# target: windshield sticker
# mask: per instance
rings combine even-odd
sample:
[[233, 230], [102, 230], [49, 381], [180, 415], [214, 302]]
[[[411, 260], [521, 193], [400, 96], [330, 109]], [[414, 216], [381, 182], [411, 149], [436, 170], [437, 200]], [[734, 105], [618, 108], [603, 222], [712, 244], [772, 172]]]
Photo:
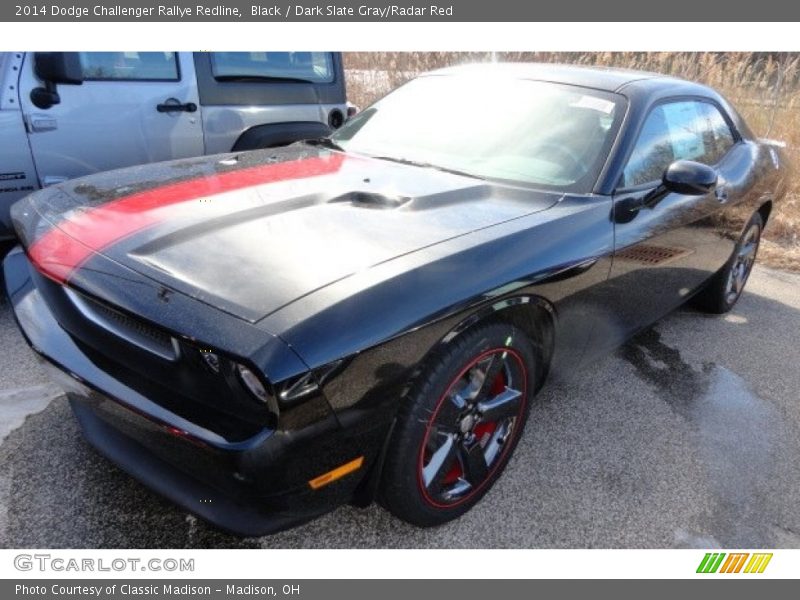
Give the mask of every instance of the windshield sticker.
[[608, 115], [614, 110], [615, 104], [613, 102], [596, 97], [585, 95], [578, 100], [570, 104], [570, 106], [578, 108], [587, 108], [598, 111]]

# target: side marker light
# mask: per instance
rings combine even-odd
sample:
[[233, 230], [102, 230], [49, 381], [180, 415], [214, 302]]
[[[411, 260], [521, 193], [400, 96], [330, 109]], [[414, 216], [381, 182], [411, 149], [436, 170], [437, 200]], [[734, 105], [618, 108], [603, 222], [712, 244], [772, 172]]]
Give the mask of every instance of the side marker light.
[[308, 482], [310, 487], [314, 490], [321, 488], [337, 480], [350, 473], [359, 469], [363, 463], [364, 457], [361, 456], [336, 468], [313, 479]]

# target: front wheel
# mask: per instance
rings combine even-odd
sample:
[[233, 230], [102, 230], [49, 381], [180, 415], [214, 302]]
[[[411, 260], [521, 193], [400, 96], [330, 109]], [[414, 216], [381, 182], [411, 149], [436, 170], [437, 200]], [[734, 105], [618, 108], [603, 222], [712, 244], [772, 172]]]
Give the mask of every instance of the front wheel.
[[476, 504], [498, 479], [522, 433], [536, 385], [535, 355], [531, 342], [520, 329], [506, 324], [489, 324], [465, 333], [426, 366], [413, 384], [402, 408], [389, 447], [382, 477], [380, 498], [383, 505], [400, 518], [418, 526], [433, 526], [457, 518]]

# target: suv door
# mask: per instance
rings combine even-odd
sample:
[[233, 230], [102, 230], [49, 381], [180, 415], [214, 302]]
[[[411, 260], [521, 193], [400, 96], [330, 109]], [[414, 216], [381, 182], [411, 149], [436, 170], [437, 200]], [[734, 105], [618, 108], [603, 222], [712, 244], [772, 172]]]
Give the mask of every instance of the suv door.
[[[747, 152], [738, 134], [716, 105], [707, 99], [677, 99], [655, 105], [649, 112], [626, 164], [614, 200], [615, 254], [608, 284], [611, 290], [609, 312], [611, 319], [605, 336], [611, 345], [619, 343], [637, 330], [650, 324], [681, 304], [724, 264], [732, 252], [733, 244], [719, 225], [727, 205], [735, 203], [736, 186], [730, 184], [726, 175], [733, 175], [739, 151]], [[714, 167], [719, 175], [716, 190], [706, 195], [688, 195], [664, 191], [660, 186], [664, 170], [675, 160], [691, 160]], [[656, 202], [646, 202], [654, 197], [659, 198]], [[653, 196], [653, 192], [661, 190], [661, 194]]]
[[302, 139], [326, 136], [343, 124], [347, 113], [345, 84], [341, 53], [329, 52], [201, 52], [195, 53], [195, 67], [203, 113], [206, 153], [211, 154], [284, 145]]
[[[80, 54], [84, 80], [82, 85], [58, 85], [59, 103], [45, 109], [34, 107], [30, 97], [31, 90], [42, 85], [30, 64], [24, 65], [20, 85], [20, 99], [28, 131], [31, 148], [40, 182], [43, 186], [79, 176], [120, 167], [204, 154], [203, 137], [194, 67], [191, 55], [171, 52], [88, 52]], [[29, 52], [24, 60], [33, 62], [33, 54]]]

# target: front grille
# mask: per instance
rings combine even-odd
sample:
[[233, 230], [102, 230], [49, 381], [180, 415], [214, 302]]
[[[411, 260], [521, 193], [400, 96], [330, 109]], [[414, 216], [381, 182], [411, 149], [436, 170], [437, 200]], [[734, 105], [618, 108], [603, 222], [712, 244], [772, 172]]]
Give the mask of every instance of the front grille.
[[667, 247], [645, 244], [640, 244], [635, 246], [627, 248], [615, 254], [616, 259], [634, 262], [647, 265], [660, 265], [687, 255], [691, 253], [691, 250], [680, 247]]
[[235, 362], [225, 357], [218, 374], [210, 371], [201, 357], [203, 348], [187, 340], [175, 338], [167, 331], [72, 288], [62, 286], [35, 272], [36, 285], [61, 326], [89, 361], [112, 378], [173, 414], [230, 440], [239, 441], [248, 439], [265, 428], [274, 427], [276, 417], [267, 405], [254, 401], [250, 394], [241, 384], [234, 370]]
[[[160, 370], [153, 365], [149, 372], [142, 372], [140, 364], [131, 365], [76, 340], [78, 347], [98, 367], [126, 386], [131, 388], [168, 411], [221, 436], [230, 441], [240, 441], [248, 439], [264, 429], [270, 418], [266, 408], [246, 398], [242, 401], [237, 401], [237, 394], [228, 388], [225, 379], [194, 371], [190, 374], [177, 363]], [[179, 382], [178, 387], [173, 384]]]
[[178, 344], [171, 336], [139, 320], [126, 315], [69, 288], [65, 288], [65, 292], [75, 307], [86, 318], [96, 325], [124, 340], [169, 361], [175, 361], [178, 357]]

